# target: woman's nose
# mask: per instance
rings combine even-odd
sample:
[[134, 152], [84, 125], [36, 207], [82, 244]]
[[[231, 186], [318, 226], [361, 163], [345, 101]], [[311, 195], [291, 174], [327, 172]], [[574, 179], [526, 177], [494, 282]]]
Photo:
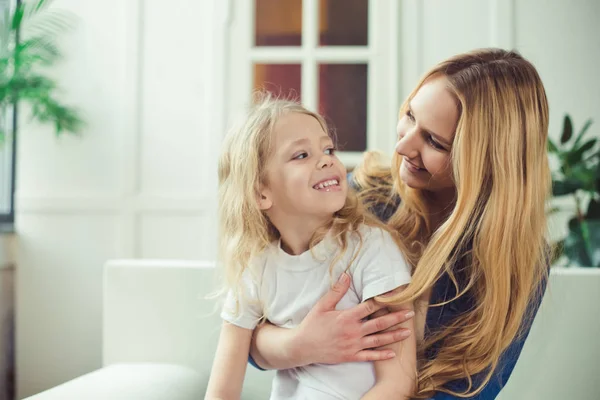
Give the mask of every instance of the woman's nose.
[[419, 153], [418, 143], [416, 136], [416, 132], [407, 132], [399, 134], [399, 139], [397, 143], [395, 149], [397, 153], [403, 156], [407, 157], [411, 159], [417, 157]]

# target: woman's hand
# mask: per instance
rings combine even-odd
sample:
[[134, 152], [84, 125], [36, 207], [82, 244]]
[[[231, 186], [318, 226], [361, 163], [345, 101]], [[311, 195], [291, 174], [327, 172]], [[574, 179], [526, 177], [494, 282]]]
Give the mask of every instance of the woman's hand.
[[342, 298], [350, 287], [350, 278], [347, 274], [343, 274], [331, 290], [315, 305], [302, 322], [294, 331], [290, 344], [289, 354], [298, 366], [319, 363], [333, 364], [356, 361], [375, 361], [393, 358], [396, 354], [391, 350], [379, 350], [375, 348], [404, 340], [412, 334], [409, 329], [397, 329], [386, 331], [391, 327], [395, 326], [408, 320], [414, 316], [414, 312], [409, 310], [402, 310], [391, 313], [372, 315], [384, 307], [371, 299], [350, 309], [339, 311], [335, 309], [337, 304]]

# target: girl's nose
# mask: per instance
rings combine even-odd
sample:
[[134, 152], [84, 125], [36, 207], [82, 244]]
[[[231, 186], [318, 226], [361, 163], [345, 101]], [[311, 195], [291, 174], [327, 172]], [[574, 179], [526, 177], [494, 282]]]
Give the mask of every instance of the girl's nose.
[[326, 167], [331, 167], [333, 163], [333, 161], [332, 157], [328, 155], [324, 155], [319, 161], [318, 166], [319, 169], [328, 168]]

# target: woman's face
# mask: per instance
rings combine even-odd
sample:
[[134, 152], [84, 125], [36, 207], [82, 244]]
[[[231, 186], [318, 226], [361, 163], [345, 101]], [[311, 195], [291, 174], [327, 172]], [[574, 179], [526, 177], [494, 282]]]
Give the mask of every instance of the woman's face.
[[403, 182], [410, 187], [435, 192], [440, 192], [454, 188], [450, 155], [459, 114], [457, 101], [446, 87], [447, 82], [445, 77], [438, 77], [428, 81], [422, 86], [411, 100], [405, 114], [401, 116], [397, 126], [398, 140], [396, 147], [396, 151], [402, 159], [399, 175]]

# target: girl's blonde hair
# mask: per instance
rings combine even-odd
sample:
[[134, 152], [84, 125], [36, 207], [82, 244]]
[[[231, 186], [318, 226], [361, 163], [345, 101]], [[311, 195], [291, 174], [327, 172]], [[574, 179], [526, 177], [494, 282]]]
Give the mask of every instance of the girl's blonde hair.
[[[326, 133], [330, 134], [325, 121], [319, 114], [310, 111], [295, 101], [276, 98], [268, 92], [260, 92], [255, 95], [255, 101], [245, 117], [244, 122], [229, 132], [224, 141], [218, 169], [219, 185], [219, 258], [223, 267], [225, 282], [225, 290], [232, 290], [240, 296], [240, 285], [243, 274], [248, 270], [252, 260], [264, 250], [268, 244], [279, 238], [279, 233], [260, 208], [258, 201], [262, 184], [267, 184], [266, 167], [272, 148], [274, 126], [284, 115], [291, 113], [298, 113], [308, 115], [316, 119]], [[353, 232], [360, 235], [358, 228], [363, 223], [388, 229], [372, 216], [368, 214], [354, 192], [349, 190], [344, 206], [332, 216], [331, 220], [314, 234], [310, 243], [311, 248], [329, 232], [336, 238], [340, 246], [340, 251], [332, 262], [331, 267], [340, 259], [347, 248], [347, 232]]]
[[[406, 290], [394, 298], [383, 298], [379, 300], [398, 304], [419, 299], [431, 289], [444, 273], [448, 274], [459, 294], [452, 301], [468, 292], [474, 308], [467, 310], [424, 342], [420, 354], [418, 397], [429, 398], [437, 390], [461, 397], [469, 397], [479, 393], [491, 378], [502, 353], [532, 320], [530, 304], [539, 300], [548, 271], [545, 206], [551, 183], [547, 157], [548, 107], [545, 90], [536, 69], [516, 52], [497, 49], [483, 49], [455, 56], [437, 65], [425, 75], [399, 111], [404, 115], [410, 101], [425, 82], [439, 76], [446, 77], [448, 91], [456, 97], [460, 115], [451, 152], [456, 199], [449, 199], [449, 215], [443, 224], [434, 231], [429, 219], [425, 191], [410, 188], [403, 183], [398, 175], [402, 159], [396, 152], [393, 157], [391, 170], [380, 165], [376, 157], [370, 156], [357, 174], [358, 185], [365, 188], [364, 197], [370, 201], [386, 201], [399, 194], [402, 203], [388, 223], [408, 246], [415, 267], [412, 282]], [[443, 387], [447, 382], [466, 378], [469, 384], [465, 392], [457, 393]], [[484, 380], [473, 383], [471, 376], [483, 372]], [[435, 358], [426, 359], [424, 352], [436, 353]], [[460, 286], [455, 276], [461, 274]]]

